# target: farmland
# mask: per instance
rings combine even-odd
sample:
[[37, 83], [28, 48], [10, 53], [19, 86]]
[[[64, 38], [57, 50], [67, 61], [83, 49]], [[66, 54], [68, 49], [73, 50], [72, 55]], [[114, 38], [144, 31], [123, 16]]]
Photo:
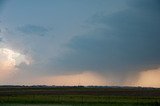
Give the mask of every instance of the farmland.
[[75, 104], [79, 105], [80, 104], [89, 105], [87, 104], [96, 106], [96, 104], [99, 105], [111, 105], [115, 106], [120, 105], [124, 106], [133, 105], [140, 105], [138, 106], [145, 105], [151, 106], [156, 105], [160, 105], [160, 89], [156, 88], [152, 88], [130, 87], [66, 87], [46, 86], [1, 86], [0, 89], [0, 104], [50, 104]]

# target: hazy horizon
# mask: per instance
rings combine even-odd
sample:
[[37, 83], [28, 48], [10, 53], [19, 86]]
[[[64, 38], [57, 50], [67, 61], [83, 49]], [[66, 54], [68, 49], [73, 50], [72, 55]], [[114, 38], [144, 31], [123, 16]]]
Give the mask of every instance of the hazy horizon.
[[60, 0], [4, 0], [0, 0], [0, 85], [69, 85], [74, 86], [78, 85], [116, 86], [131, 86], [154, 87], [160, 87], [160, 10], [160, 0]]

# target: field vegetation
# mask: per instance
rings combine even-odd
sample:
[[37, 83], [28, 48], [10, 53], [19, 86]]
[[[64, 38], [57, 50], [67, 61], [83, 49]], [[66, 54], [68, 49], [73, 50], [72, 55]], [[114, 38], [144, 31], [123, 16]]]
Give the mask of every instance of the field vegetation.
[[17, 86], [10, 86], [12, 87], [5, 86], [1, 86], [0, 89], [0, 104], [27, 104], [78, 104], [86, 104], [95, 105], [97, 104], [115, 106], [129, 106], [127, 105], [132, 106], [132, 105], [139, 106], [145, 105], [152, 106], [156, 106], [160, 105], [160, 89], [150, 88], [144, 88], [116, 87], [50, 87], [44, 86], [46, 87], [41, 86], [39, 87]]

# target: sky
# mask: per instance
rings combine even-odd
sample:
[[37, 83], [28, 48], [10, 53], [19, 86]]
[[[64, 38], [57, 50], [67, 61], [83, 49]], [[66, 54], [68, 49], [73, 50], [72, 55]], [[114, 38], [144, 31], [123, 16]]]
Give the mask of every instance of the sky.
[[160, 87], [160, 10], [160, 0], [13, 0], [0, 0], [0, 85], [69, 85], [81, 85], [124, 86]]

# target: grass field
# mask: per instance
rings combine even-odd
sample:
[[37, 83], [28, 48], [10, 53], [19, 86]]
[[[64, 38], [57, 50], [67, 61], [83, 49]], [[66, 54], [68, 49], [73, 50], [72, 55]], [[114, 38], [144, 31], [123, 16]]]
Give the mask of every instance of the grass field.
[[0, 87], [0, 103], [1, 105], [8, 104], [46, 104], [68, 104], [68, 105], [72, 104], [76, 105], [83, 104], [83, 106], [87, 105], [102, 106], [129, 106], [135, 105], [136, 106], [147, 106], [145, 105], [152, 106], [156, 106], [160, 105], [160, 89], [146, 88], [99, 88], [95, 88], [75, 87]]

